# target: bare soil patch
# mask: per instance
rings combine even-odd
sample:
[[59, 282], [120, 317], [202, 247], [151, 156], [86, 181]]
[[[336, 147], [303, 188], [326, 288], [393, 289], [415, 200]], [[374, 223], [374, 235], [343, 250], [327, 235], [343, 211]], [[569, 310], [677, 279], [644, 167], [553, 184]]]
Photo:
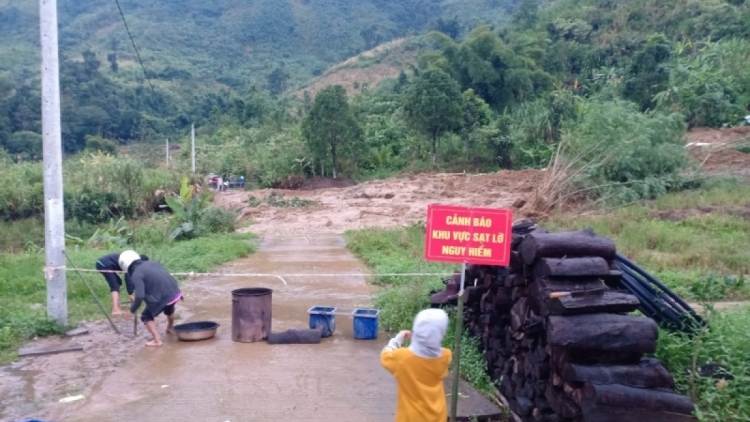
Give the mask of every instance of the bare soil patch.
[[730, 174], [742, 176], [750, 176], [750, 155], [739, 151], [734, 147], [744, 139], [750, 144], [750, 126], [743, 126], [725, 129], [695, 128], [688, 132], [687, 139], [691, 157], [702, 167], [703, 171], [709, 174]]
[[314, 97], [320, 90], [330, 85], [342, 85], [346, 90], [348, 95], [354, 95], [362, 92], [365, 87], [374, 88], [385, 79], [397, 77], [407, 65], [415, 63], [419, 52], [415, 50], [410, 51], [404, 48], [407, 39], [401, 38], [378, 46], [331, 67], [326, 73], [313, 81], [307, 86], [297, 91], [295, 95], [302, 96], [306, 90]]
[[750, 203], [743, 206], [735, 207], [703, 206], [692, 208], [672, 210], [655, 210], [650, 213], [651, 217], [674, 222], [680, 221], [692, 217], [716, 213], [721, 214], [735, 216], [745, 219], [750, 219]]
[[[318, 180], [305, 190], [290, 190], [268, 189], [249, 191], [232, 191], [217, 193], [214, 200], [217, 205], [240, 211], [241, 220], [251, 219], [254, 224], [246, 229], [263, 236], [276, 235], [326, 233], [340, 233], [352, 229], [402, 227], [425, 219], [427, 205], [434, 203], [453, 205], [499, 208], [515, 208], [519, 217], [525, 215], [524, 210], [517, 210], [524, 205], [541, 179], [542, 172], [535, 170], [503, 171], [491, 174], [413, 174], [398, 178], [370, 181], [354, 186], [342, 187], [328, 186], [334, 183], [330, 180]], [[272, 195], [288, 199], [298, 198], [313, 203], [304, 207], [275, 207], [265, 203], [251, 205], [247, 200], [251, 196], [261, 199]], [[336, 183], [349, 184], [348, 180]]]

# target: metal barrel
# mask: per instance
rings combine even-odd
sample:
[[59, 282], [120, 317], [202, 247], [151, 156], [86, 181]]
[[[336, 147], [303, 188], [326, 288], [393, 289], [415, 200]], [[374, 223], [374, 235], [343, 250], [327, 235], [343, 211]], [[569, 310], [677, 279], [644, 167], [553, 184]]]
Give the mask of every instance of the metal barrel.
[[244, 288], [232, 290], [232, 339], [237, 342], [250, 343], [266, 340], [271, 331], [272, 313], [272, 290], [267, 288]]

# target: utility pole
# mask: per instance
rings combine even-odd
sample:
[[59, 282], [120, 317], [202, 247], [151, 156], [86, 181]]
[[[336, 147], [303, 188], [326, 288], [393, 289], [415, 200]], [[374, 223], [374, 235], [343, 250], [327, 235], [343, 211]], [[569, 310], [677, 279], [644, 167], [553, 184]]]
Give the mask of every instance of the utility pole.
[[169, 141], [170, 140], [166, 139], [166, 165], [169, 166], [170, 158], [169, 145]]
[[43, 150], [43, 160], [45, 227], [45, 249], [46, 261], [45, 276], [47, 284], [47, 315], [59, 325], [66, 325], [68, 320], [65, 257], [64, 253], [65, 239], [63, 197], [62, 162], [59, 74], [58, 39], [57, 0], [39, 0], [40, 10], [40, 30], [42, 57], [41, 79]]
[[194, 124], [192, 124], [191, 127], [192, 153], [191, 152], [192, 159], [192, 171], [194, 175], [196, 171], [195, 154], [195, 131]]

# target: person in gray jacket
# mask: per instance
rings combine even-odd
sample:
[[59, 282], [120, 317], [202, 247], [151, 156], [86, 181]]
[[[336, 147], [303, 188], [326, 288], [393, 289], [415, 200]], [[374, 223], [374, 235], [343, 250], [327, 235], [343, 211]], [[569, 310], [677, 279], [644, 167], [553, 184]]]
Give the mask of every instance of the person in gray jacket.
[[152, 341], [147, 342], [145, 346], [154, 347], [162, 346], [162, 341], [157, 331], [154, 318], [163, 312], [167, 317], [168, 321], [167, 334], [173, 333], [175, 305], [182, 298], [182, 294], [175, 280], [160, 263], [153, 261], [145, 261], [134, 251], [130, 250], [122, 253], [119, 258], [120, 267], [129, 275], [134, 288], [134, 300], [129, 311], [129, 315], [135, 314], [143, 302], [147, 304], [141, 315], [141, 319], [153, 337]]

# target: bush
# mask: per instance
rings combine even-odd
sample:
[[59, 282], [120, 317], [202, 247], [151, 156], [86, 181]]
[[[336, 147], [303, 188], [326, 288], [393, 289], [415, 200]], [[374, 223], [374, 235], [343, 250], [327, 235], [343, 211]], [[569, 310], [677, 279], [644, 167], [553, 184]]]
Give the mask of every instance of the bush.
[[[178, 168], [174, 169], [147, 168], [140, 161], [125, 157], [116, 158], [99, 153], [82, 155], [63, 162], [64, 202], [66, 218], [89, 223], [103, 223], [114, 217], [124, 216], [128, 218], [150, 214], [156, 207], [157, 198], [154, 193], [159, 190], [176, 191], [179, 187]], [[23, 163], [11, 164], [6, 162], [0, 165], [0, 183], [3, 187], [0, 191], [0, 218], [7, 221], [44, 215], [43, 172], [41, 163]]]
[[196, 231], [197, 236], [205, 236], [209, 234], [230, 233], [235, 231], [236, 227], [237, 212], [233, 210], [229, 210], [222, 208], [213, 206], [207, 208], [201, 212]]
[[685, 186], [685, 181], [679, 173], [689, 161], [684, 146], [685, 124], [681, 114], [641, 113], [634, 103], [618, 99], [593, 98], [580, 105], [578, 121], [564, 130], [563, 138], [553, 159], [545, 174], [545, 181], [538, 190], [537, 197], [544, 198], [545, 204], [539, 204], [549, 209], [559, 202], [577, 197], [595, 200], [599, 203], [620, 204], [632, 202], [641, 199], [652, 199]]

